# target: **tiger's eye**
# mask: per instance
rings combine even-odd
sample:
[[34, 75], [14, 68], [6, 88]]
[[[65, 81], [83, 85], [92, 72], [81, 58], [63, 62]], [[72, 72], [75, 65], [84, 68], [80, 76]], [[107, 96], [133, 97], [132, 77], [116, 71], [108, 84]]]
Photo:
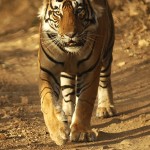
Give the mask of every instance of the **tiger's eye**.
[[58, 11], [54, 12], [58, 15], [60, 15], [60, 12]]

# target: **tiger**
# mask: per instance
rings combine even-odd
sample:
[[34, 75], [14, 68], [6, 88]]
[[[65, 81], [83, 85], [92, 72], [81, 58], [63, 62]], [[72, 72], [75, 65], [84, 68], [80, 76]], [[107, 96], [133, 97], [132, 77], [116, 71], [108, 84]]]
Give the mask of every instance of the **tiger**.
[[113, 95], [111, 83], [111, 75], [112, 53], [115, 39], [114, 30], [114, 24], [113, 19], [107, 0], [43, 0], [42, 6], [39, 12], [40, 22], [40, 46], [38, 54], [39, 82], [39, 91], [41, 102], [41, 108], [46, 126], [49, 132], [51, 139], [58, 145], [63, 145], [69, 140], [73, 142], [84, 141], [90, 142], [96, 140], [96, 136], [91, 127], [91, 119], [96, 99], [98, 101], [96, 113], [96, 117], [110, 117], [115, 115], [116, 111], [113, 100]]

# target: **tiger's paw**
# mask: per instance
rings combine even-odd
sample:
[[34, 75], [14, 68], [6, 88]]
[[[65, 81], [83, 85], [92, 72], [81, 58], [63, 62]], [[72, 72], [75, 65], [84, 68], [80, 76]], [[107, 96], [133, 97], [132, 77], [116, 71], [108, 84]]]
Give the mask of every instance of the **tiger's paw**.
[[109, 105], [105, 107], [104, 106], [102, 107], [98, 107], [96, 112], [96, 116], [100, 118], [104, 118], [111, 117], [116, 115], [116, 110], [114, 106], [115, 105]]
[[70, 140], [73, 142], [92, 142], [96, 141], [96, 136], [95, 132], [91, 131], [93, 130], [84, 131], [76, 130], [79, 128], [76, 128], [72, 127], [71, 130], [70, 136]]
[[70, 129], [67, 122], [58, 120], [57, 117], [53, 116], [49, 116], [48, 114], [44, 114], [44, 117], [46, 125], [50, 134], [51, 139], [58, 145], [64, 145], [67, 141], [69, 138]]
[[42, 110], [44, 117], [45, 123], [50, 134], [51, 139], [58, 145], [64, 145], [67, 141], [69, 138], [70, 129], [67, 121], [67, 118], [61, 107], [56, 107], [45, 102], [50, 102], [45, 100], [42, 104]]
[[60, 145], [64, 145], [67, 141], [69, 137], [69, 133], [70, 133], [68, 126], [65, 122], [59, 122], [50, 132], [50, 136], [51, 138], [56, 144], [62, 146]]

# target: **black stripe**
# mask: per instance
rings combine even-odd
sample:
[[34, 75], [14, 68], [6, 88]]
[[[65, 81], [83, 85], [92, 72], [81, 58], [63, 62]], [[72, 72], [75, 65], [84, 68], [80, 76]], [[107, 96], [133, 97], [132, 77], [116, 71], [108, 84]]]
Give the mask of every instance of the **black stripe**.
[[80, 95], [81, 88], [79, 87], [77, 87], [76, 94], [76, 95]]
[[[44, 81], [49, 83], [50, 87], [51, 85], [51, 84], [49, 80], [43, 79], [40, 77], [40, 79]], [[60, 85], [57, 86], [59, 87], [56, 87], [59, 92], [60, 86]]]
[[111, 66], [112, 60], [112, 56], [110, 60], [109, 58], [109, 62], [107, 66], [105, 66], [107, 67], [100, 71], [102, 72], [99, 73], [103, 73], [107, 72], [107, 71]]
[[[66, 51], [60, 43], [58, 44], [54, 42], [54, 40], [52, 39], [51, 35], [47, 33], [47, 35], [53, 42], [55, 45], [57, 45], [61, 51], [65, 52], [66, 53], [67, 52], [68, 53], [68, 51]], [[57, 30], [53, 28], [54, 30]], [[59, 41], [58, 42], [59, 42]]]
[[[52, 29], [56, 31], [56, 28], [55, 28], [48, 22], [49, 25]], [[50, 19], [50, 21], [51, 21], [51, 20]]]
[[[111, 28], [111, 32], [110, 30], [111, 34], [108, 44], [109, 43], [110, 44], [109, 47], [109, 49], [112, 49], [114, 45], [115, 40], [114, 27], [114, 21], [112, 20], [112, 24], [110, 28]], [[112, 18], [112, 16], [110, 17]], [[111, 12], [110, 11], [110, 13], [111, 13]]]
[[[43, 79], [40, 77], [40, 79], [44, 81], [49, 83], [50, 87], [51, 85], [51, 84], [49, 80]], [[60, 84], [58, 86], [60, 89]]]
[[[44, 96], [43, 95], [43, 100], [45, 97], [48, 93], [53, 94], [50, 92], [46, 92]], [[59, 98], [59, 94], [58, 96], [57, 93], [54, 92], [54, 95], [58, 98]]]
[[49, 88], [49, 89], [54, 91], [54, 93], [58, 98], [59, 96], [60, 92], [59, 94], [60, 90], [60, 86], [59, 89], [57, 86], [56, 89], [57, 90], [59, 91], [57, 93], [51, 85], [50, 81], [49, 81], [45, 79], [43, 79], [40, 77], [41, 80], [44, 81], [48, 82], [50, 85], [50, 87], [44, 87], [40, 94], [41, 97], [41, 95], [44, 90]]
[[43, 100], [48, 93], [53, 94], [49, 92], [46, 92], [44, 96], [43, 95]]
[[50, 8], [53, 9], [54, 9], [52, 5], [52, 3], [50, 3]]
[[80, 95], [80, 93], [77, 93], [76, 96], [79, 97]]
[[99, 84], [100, 87], [103, 88], [107, 88], [107, 84], [106, 86], [103, 86]]
[[[92, 3], [88, 0], [87, 1], [88, 4], [87, 4], [89, 7], [91, 15], [92, 18], [95, 19], [94, 13], [95, 14], [92, 8], [91, 4]], [[89, 12], [88, 14], [88, 19], [89, 17]]]
[[75, 85], [65, 85], [60, 87], [62, 88], [60, 89], [64, 90], [69, 88], [74, 89], [75, 87]]
[[[47, 89], [51, 90], [50, 87], [44, 87], [40, 93], [40, 98], [45, 89]], [[58, 98], [59, 97], [59, 93], [57, 93], [53, 88], [53, 91], [56, 97]]]
[[82, 93], [92, 86], [92, 83], [95, 82], [96, 78], [94, 78], [94, 80], [88, 83], [87, 83], [80, 88], [76, 90], [78, 90], [77, 93], [78, 91], [77, 95], [79, 98], [81, 91]]
[[100, 57], [99, 57], [95, 64], [90, 68], [88, 70], [81, 72], [83, 73], [78, 73], [78, 77], [80, 77], [85, 74], [89, 72], [93, 71], [98, 64], [100, 59]]
[[48, 70], [47, 69], [42, 67], [41, 65], [40, 68], [43, 72], [45, 72], [52, 77], [56, 84], [60, 87], [60, 84], [53, 74], [53, 73]]
[[[93, 47], [90, 53], [87, 57], [87, 58], [84, 59], [78, 62], [77, 67], [78, 67], [84, 62], [88, 60], [91, 56], [93, 52], [94, 45], [93, 43]], [[95, 43], [95, 42], [94, 41], [94, 43]]]
[[71, 95], [75, 95], [75, 94], [74, 90], [73, 92], [66, 94], [65, 97], [67, 97]]
[[58, 98], [59, 98], [59, 94], [55, 91], [54, 90], [54, 95]]
[[[77, 95], [79, 96], [81, 92], [82, 92], [83, 92], [91, 86], [92, 82], [88, 83], [87, 83], [78, 89], [77, 90]], [[82, 90], [83, 91], [81, 91], [81, 90]]]
[[[53, 18], [53, 21], [50, 17], [49, 20], [49, 21], [55, 23], [55, 25], [58, 21]], [[55, 30], [56, 30], [56, 29], [55, 28]]]
[[45, 87], [41, 90], [43, 91], [40, 91], [40, 97], [41, 95], [45, 89], [49, 89], [50, 91], [50, 87]]
[[108, 82], [108, 80], [102, 81], [101, 79], [100, 82], [104, 83]]
[[75, 77], [71, 77], [66, 75], [60, 75], [61, 77], [66, 78], [71, 80], [75, 80]]
[[48, 5], [47, 3], [46, 7], [44, 19], [46, 23], [47, 18], [46, 20], [46, 14], [48, 9]]
[[[45, 23], [49, 23], [48, 21], [52, 22], [56, 24], [57, 23], [57, 19], [56, 21], [51, 19], [52, 18], [47, 18], [46, 20], [45, 18]], [[53, 29], [54, 29], [53, 26], [52, 26], [49, 24]], [[55, 30], [56, 30], [56, 29], [55, 28]]]
[[64, 100], [66, 103], [71, 102], [73, 101], [71, 100], [65, 100], [64, 98]]
[[106, 78], [110, 77], [111, 74], [110, 73], [106, 75], [100, 75], [100, 78]]
[[50, 92], [45, 93], [45, 96], [44, 94], [43, 99], [46, 95], [47, 94], [50, 93], [52, 95], [52, 93], [57, 97], [58, 98], [59, 98], [59, 94], [55, 91], [52, 91], [52, 92], [53, 93]]
[[57, 61], [47, 54], [42, 45], [41, 43], [41, 46], [42, 50], [49, 60], [57, 64], [59, 64], [63, 66], [65, 64], [62, 62]]
[[[112, 33], [112, 34], [108, 42], [108, 46], [105, 51], [103, 55], [103, 59], [107, 58], [107, 56], [110, 52], [110, 55], [112, 55], [112, 54], [114, 43], [115, 38], [114, 37], [114, 33]], [[113, 32], [115, 31], [111, 31]], [[112, 57], [113, 56], [111, 56], [111, 57]]]
[[76, 94], [77, 96], [80, 95], [81, 87], [82, 84], [81, 83], [77, 83]]
[[[84, 84], [84, 82], [82, 83], [78, 83], [77, 86], [77, 95], [80, 95], [81, 90], [84, 91], [86, 89], [90, 86], [92, 82], [89, 82]], [[85, 89], [85, 87], [86, 87], [86, 88]], [[83, 90], [83, 89], [84, 89], [84, 90]]]

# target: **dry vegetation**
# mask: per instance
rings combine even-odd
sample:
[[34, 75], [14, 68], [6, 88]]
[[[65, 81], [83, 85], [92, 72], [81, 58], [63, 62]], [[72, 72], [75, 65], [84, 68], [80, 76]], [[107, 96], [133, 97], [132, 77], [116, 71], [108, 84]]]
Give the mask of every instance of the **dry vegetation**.
[[41, 1], [29, 0], [12, 0], [0, 0], [0, 53], [0, 150], [60, 150], [58, 149], [87, 150], [149, 150], [150, 148], [150, 76], [150, 0], [108, 0], [111, 4], [116, 28], [116, 41], [114, 51], [114, 60], [112, 73], [112, 77], [114, 93], [114, 99], [117, 110], [117, 116], [105, 119], [96, 118], [93, 112], [92, 124], [93, 128], [98, 132], [98, 141], [90, 143], [69, 143], [62, 147], [56, 146], [50, 139], [45, 126], [40, 108], [40, 100], [38, 95], [37, 64], [38, 38], [39, 40], [38, 29], [38, 23], [37, 12]]

